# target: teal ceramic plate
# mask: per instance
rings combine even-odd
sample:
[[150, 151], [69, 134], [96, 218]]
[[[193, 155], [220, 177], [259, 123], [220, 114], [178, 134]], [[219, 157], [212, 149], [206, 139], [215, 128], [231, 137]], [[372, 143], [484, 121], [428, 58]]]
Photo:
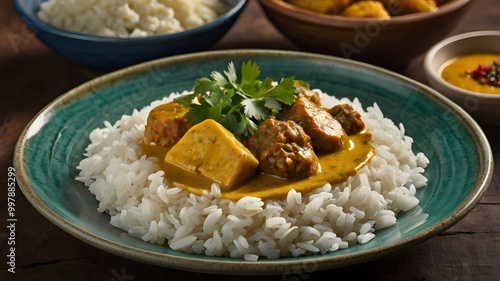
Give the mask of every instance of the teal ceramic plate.
[[[492, 153], [486, 137], [476, 123], [461, 109], [432, 89], [399, 75], [373, 66], [327, 56], [295, 52], [259, 50], [228, 50], [170, 57], [138, 65], [97, 78], [70, 91], [51, 103], [34, 118], [21, 135], [16, 148], [14, 161], [20, 188], [34, 207], [50, 221], [76, 237], [94, 246], [114, 254], [149, 263], [179, 269], [206, 272], [234, 274], [276, 274], [295, 268], [311, 271], [354, 264], [382, 257], [426, 240], [450, 227], [465, 216], [478, 202], [488, 185], [492, 175]], [[167, 246], [153, 245], [132, 237], [110, 225], [108, 216], [97, 212], [97, 202], [84, 185], [74, 180], [78, 172], [76, 168], [88, 143], [88, 135], [95, 127], [103, 127], [103, 120], [116, 121], [122, 114], [130, 114], [134, 108], [140, 108], [167, 94], [191, 89], [196, 78], [205, 77], [213, 70], [225, 70], [228, 62], [234, 61], [236, 65], [249, 59], [256, 61], [262, 70], [262, 75], [276, 79], [293, 76], [338, 97], [358, 97], [365, 107], [377, 102], [383, 112], [397, 124], [404, 123], [406, 134], [414, 138], [414, 149], [425, 153], [431, 162], [425, 173], [429, 180], [428, 186], [419, 190], [416, 196], [421, 200], [420, 209], [401, 214], [396, 225], [378, 232], [376, 238], [368, 243], [323, 255], [269, 260], [264, 259], [254, 262], [228, 258], [209, 257], [172, 251]], [[418, 211], [430, 215], [424, 220], [419, 220]]]

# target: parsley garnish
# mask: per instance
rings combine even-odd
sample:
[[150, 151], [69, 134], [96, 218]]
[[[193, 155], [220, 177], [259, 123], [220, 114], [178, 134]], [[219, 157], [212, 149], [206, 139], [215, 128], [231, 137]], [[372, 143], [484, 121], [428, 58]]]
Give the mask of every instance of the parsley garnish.
[[209, 78], [200, 78], [196, 80], [192, 93], [175, 99], [179, 103], [190, 110], [184, 116], [192, 125], [207, 119], [212, 119], [218, 122], [237, 136], [248, 136], [255, 132], [259, 123], [280, 112], [283, 104], [290, 105], [296, 100], [293, 77], [281, 79], [280, 83], [274, 83], [270, 78], [266, 78], [262, 81], [258, 79], [261, 73], [258, 65], [250, 60], [246, 63], [242, 63], [240, 76], [238, 76], [233, 62], [228, 63], [228, 69], [222, 73], [213, 70]]

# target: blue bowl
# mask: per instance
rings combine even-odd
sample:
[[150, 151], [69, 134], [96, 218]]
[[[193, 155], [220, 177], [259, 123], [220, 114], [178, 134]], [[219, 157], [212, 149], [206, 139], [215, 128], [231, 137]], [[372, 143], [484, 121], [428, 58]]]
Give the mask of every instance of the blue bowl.
[[214, 21], [202, 26], [178, 33], [153, 36], [142, 38], [113, 38], [90, 35], [72, 32], [53, 27], [38, 19], [37, 14], [41, 3], [48, 0], [14, 0], [14, 5], [17, 12], [38, 38], [45, 44], [59, 54], [77, 63], [89, 68], [101, 70], [114, 70], [142, 62], [162, 57], [186, 53], [208, 50], [230, 29], [247, 4], [248, 0], [222, 0], [227, 11]]

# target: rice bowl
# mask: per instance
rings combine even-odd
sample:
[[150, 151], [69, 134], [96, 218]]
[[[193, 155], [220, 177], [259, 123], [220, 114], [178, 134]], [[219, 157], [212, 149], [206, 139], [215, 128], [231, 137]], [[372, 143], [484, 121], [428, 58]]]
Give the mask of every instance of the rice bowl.
[[[125, 231], [130, 235], [151, 243], [166, 244], [174, 250], [211, 256], [225, 256], [253, 261], [263, 257], [268, 258], [291, 257], [331, 252], [346, 248], [357, 243], [364, 244], [375, 238], [375, 231], [389, 227], [396, 223], [396, 215], [402, 211], [409, 211], [418, 205], [419, 201], [415, 196], [416, 189], [426, 185], [427, 179], [423, 174], [429, 161], [423, 153], [414, 154], [412, 150], [412, 138], [405, 135], [404, 126], [395, 124], [383, 114], [376, 104], [364, 111], [359, 100], [337, 99], [321, 92], [322, 104], [329, 105], [348, 103], [361, 113], [368, 130], [372, 133], [376, 154], [369, 164], [344, 183], [333, 186], [329, 184], [304, 195], [292, 189], [283, 200], [264, 199], [247, 196], [235, 202], [222, 197], [220, 187], [215, 183], [201, 196], [194, 195], [166, 180], [156, 158], [143, 155], [140, 147], [148, 114], [155, 106], [170, 101], [179, 94], [174, 93], [139, 110], [134, 110], [131, 115], [124, 115], [114, 124], [105, 121], [105, 127], [95, 129], [90, 135], [91, 144], [87, 147], [85, 157], [77, 168], [81, 171], [77, 179], [86, 185], [99, 202], [98, 212], [107, 212], [111, 217], [110, 224]], [[424, 223], [426, 214], [422, 215], [420, 223]]]
[[101, 36], [126, 38], [143, 37], [180, 32], [206, 24], [213, 21], [224, 12], [223, 4], [217, 0], [201, 0], [185, 2], [177, 0], [171, 1], [133, 1], [123, 0], [110, 2], [106, 1], [91, 2], [74, 0], [70, 3], [53, 0], [40, 3], [40, 9], [37, 14], [38, 18], [43, 22], [58, 28], [73, 32]]

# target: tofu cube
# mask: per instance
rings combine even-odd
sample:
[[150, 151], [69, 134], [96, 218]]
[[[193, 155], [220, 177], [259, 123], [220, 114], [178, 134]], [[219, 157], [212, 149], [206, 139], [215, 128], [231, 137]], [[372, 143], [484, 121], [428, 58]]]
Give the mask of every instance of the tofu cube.
[[198, 172], [220, 184], [221, 191], [228, 191], [233, 189], [245, 182], [256, 173], [257, 168], [259, 164], [255, 157], [231, 132], [212, 119], [208, 119], [191, 127], [185, 134], [167, 153], [164, 160], [167, 164], [176, 166], [191, 172]]

